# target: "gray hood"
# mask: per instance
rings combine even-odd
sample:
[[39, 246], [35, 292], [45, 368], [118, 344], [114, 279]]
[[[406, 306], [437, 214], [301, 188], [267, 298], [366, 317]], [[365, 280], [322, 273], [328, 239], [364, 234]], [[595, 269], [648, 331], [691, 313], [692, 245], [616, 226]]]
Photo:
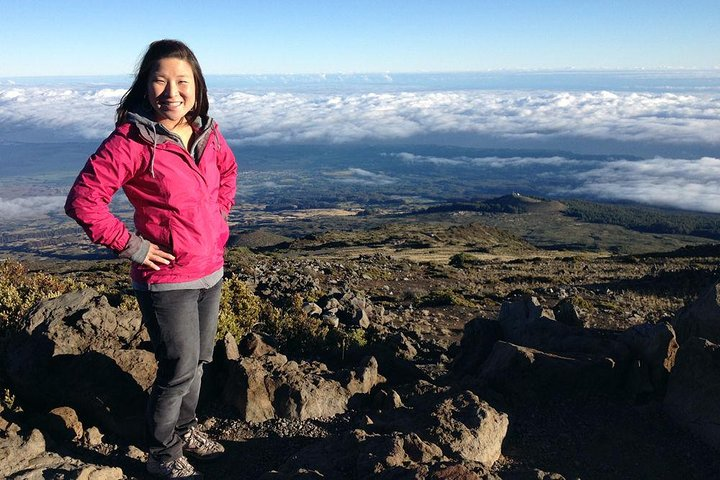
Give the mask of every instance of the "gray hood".
[[[179, 136], [171, 132], [161, 124], [151, 119], [152, 112], [146, 109], [136, 112], [129, 112], [126, 114], [125, 121], [136, 126], [141, 138], [151, 146], [151, 152], [149, 169], [152, 177], [154, 177], [154, 162], [155, 152], [157, 145], [169, 142], [178, 145], [184, 149], [185, 148]], [[214, 132], [215, 121], [210, 117], [197, 117], [193, 125], [195, 132], [195, 138], [189, 147], [188, 151], [198, 163], [208, 142], [210, 135]]]

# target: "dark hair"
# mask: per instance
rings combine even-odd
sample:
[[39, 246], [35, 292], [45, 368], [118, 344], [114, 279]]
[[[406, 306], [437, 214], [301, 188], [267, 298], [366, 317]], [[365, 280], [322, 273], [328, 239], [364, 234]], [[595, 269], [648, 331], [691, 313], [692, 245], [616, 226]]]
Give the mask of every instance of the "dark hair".
[[187, 121], [192, 124], [198, 117], [206, 118], [209, 106], [206, 83], [198, 61], [194, 54], [187, 45], [177, 40], [164, 39], [152, 42], [145, 53], [139, 65], [133, 84], [121, 99], [116, 110], [116, 125], [123, 123], [128, 112], [139, 110], [146, 98], [148, 81], [151, 73], [160, 59], [171, 58], [181, 59], [188, 62], [193, 72], [195, 85], [195, 105], [186, 116]]

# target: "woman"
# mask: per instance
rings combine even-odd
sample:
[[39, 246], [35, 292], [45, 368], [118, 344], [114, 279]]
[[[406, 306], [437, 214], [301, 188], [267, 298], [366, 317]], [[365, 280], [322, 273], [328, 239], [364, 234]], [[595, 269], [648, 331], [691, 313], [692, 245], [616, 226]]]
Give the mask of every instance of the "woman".
[[[202, 478], [184, 455], [208, 460], [223, 454], [224, 448], [198, 429], [195, 415], [204, 364], [211, 361], [218, 316], [223, 272], [223, 250], [229, 235], [226, 219], [234, 202], [237, 168], [234, 156], [208, 112], [208, 101], [206, 84], [196, 57], [186, 45], [176, 39], [152, 42], [144, 55], [133, 83], [117, 107], [116, 128], [91, 157], [77, 178], [68, 196], [64, 210], [83, 227], [93, 242], [101, 244], [132, 261], [131, 278], [143, 318], [154, 347], [158, 370], [148, 403], [146, 415], [146, 433], [149, 451], [147, 468], [150, 473], [161, 478]], [[134, 208], [135, 234], [108, 209], [111, 198], [121, 187]]]

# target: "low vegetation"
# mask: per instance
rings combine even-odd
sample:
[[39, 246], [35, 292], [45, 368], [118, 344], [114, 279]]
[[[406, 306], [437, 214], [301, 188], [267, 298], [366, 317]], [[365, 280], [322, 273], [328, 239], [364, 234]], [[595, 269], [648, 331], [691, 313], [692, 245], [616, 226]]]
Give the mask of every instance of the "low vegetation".
[[37, 302], [50, 298], [54, 298], [64, 293], [87, 287], [84, 283], [69, 279], [64, 279], [57, 276], [44, 273], [31, 273], [19, 262], [4, 260], [0, 262], [0, 337], [22, 329], [22, 319]]
[[262, 299], [256, 295], [247, 283], [234, 274], [224, 282], [223, 288], [217, 336], [219, 340], [229, 332], [238, 340], [250, 332], [265, 333], [274, 339], [282, 351], [299, 355], [312, 355], [325, 354], [337, 357], [344, 357], [348, 351], [353, 351], [364, 347], [367, 343], [365, 331], [361, 329], [332, 328], [317, 318], [308, 316], [302, 309], [304, 299], [297, 294], [282, 305], [276, 306], [270, 300]]
[[220, 311], [218, 323], [217, 339], [221, 339], [228, 333], [232, 334], [237, 339], [238, 339], [250, 332], [255, 325], [260, 321], [261, 301], [244, 281], [234, 275], [224, 281], [221, 297]]

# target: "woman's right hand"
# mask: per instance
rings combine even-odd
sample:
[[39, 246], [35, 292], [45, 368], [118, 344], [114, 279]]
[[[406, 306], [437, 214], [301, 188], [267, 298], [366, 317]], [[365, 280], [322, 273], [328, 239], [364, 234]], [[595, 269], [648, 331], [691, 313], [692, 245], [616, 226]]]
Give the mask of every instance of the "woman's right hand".
[[176, 258], [171, 254], [160, 249], [156, 244], [150, 243], [150, 247], [147, 255], [145, 259], [142, 264], [151, 268], [155, 270], [161, 270], [159, 264], [167, 265]]

